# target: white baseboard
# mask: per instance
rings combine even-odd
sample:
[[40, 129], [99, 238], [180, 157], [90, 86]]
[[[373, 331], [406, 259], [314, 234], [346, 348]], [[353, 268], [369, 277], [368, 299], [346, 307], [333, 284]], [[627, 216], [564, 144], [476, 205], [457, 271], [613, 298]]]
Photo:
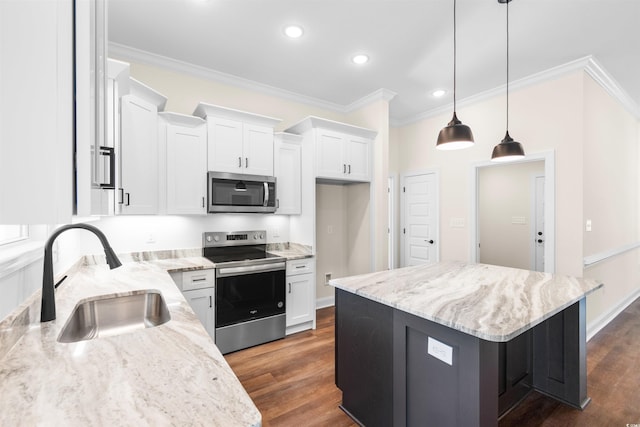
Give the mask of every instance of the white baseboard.
[[327, 307], [334, 306], [335, 304], [335, 296], [327, 296], [329, 297], [324, 297], [316, 299], [316, 309], [326, 308]]
[[603, 314], [591, 322], [587, 326], [587, 342], [607, 325], [619, 314], [635, 301], [640, 295], [640, 289], [638, 289], [624, 299], [610, 311]]

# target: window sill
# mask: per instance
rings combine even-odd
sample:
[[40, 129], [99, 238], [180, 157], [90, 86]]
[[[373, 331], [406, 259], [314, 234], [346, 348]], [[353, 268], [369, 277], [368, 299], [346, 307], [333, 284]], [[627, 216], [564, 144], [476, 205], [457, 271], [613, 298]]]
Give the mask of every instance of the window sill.
[[31, 240], [30, 241], [13, 244], [0, 248], [0, 279], [14, 273], [19, 270], [43, 258], [44, 254], [43, 250], [44, 246], [44, 242]]

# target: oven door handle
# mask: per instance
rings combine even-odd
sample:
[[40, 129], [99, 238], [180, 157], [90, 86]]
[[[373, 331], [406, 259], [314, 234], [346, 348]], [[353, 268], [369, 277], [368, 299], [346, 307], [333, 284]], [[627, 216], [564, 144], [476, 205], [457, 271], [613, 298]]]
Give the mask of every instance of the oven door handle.
[[286, 266], [285, 262], [279, 262], [277, 263], [273, 263], [249, 266], [235, 267], [222, 268], [218, 268], [216, 272], [216, 277], [218, 278], [241, 275], [251, 274], [263, 272], [268, 272], [281, 270], [285, 270]]

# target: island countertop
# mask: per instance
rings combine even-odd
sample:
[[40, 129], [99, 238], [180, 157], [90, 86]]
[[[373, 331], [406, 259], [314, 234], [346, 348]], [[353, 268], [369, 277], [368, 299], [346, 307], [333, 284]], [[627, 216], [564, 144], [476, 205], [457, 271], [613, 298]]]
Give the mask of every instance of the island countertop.
[[488, 341], [503, 342], [509, 341], [525, 331], [535, 326], [583, 298], [604, 285], [596, 280], [483, 264], [470, 264], [459, 262], [441, 262], [428, 265], [422, 265], [378, 272], [331, 280], [330, 284], [335, 287]]
[[[124, 262], [122, 267], [112, 270], [103, 264], [81, 266], [63, 282], [56, 292], [57, 319], [43, 324], [33, 323], [0, 361], [0, 425], [80, 426], [105, 425], [167, 426], [171, 425], [214, 426], [261, 426], [260, 413], [168, 274], [166, 270], [191, 270], [214, 267], [209, 261], [201, 257], [136, 262]], [[125, 295], [141, 289], [153, 289], [161, 292], [169, 309], [171, 320], [159, 326], [122, 334], [66, 344], [58, 342], [57, 337], [78, 301], [99, 295], [114, 294]]]

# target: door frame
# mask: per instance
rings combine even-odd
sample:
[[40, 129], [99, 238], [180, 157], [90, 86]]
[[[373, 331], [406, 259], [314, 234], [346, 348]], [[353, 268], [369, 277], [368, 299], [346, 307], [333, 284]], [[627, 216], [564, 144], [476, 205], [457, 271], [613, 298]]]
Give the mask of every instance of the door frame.
[[388, 219], [387, 217], [388, 225], [388, 258], [387, 265], [388, 269], [392, 269], [396, 268], [396, 253], [397, 249], [396, 244], [396, 237], [397, 233], [396, 226], [396, 191], [397, 175], [391, 173], [388, 177], [388, 195], [387, 199], [388, 203]]
[[[536, 203], [537, 199], [537, 195], [536, 191], [537, 187], [536, 183], [538, 178], [544, 178], [546, 184], [546, 178], [544, 173], [534, 173], [531, 177], [531, 192], [532, 196], [531, 205], [531, 211], [530, 215], [531, 219], [530, 224], [530, 249], [531, 257], [530, 262], [531, 270], [536, 271], [536, 262], [537, 238], [536, 234], [537, 230], [537, 207]], [[545, 231], [543, 238], [546, 240], [546, 230]], [[544, 228], [546, 229], [546, 223]]]
[[[550, 273], [555, 273], [555, 178], [555, 150], [550, 150], [527, 155], [524, 159], [509, 163], [523, 163], [544, 160], [544, 166], [545, 184], [544, 189], [545, 193], [544, 197], [545, 203], [544, 211], [546, 240], [544, 253], [545, 263], [545, 272]], [[470, 214], [470, 240], [469, 257], [470, 263], [478, 263], [478, 255], [477, 251], [479, 238], [478, 213], [478, 194], [479, 190], [478, 185], [478, 175], [481, 168], [504, 165], [504, 163], [497, 163], [489, 161], [473, 163], [470, 170], [471, 189]]]
[[428, 168], [410, 172], [401, 175], [400, 186], [400, 226], [398, 231], [400, 234], [400, 253], [399, 261], [400, 267], [405, 267], [405, 252], [406, 234], [401, 230], [405, 229], [406, 219], [406, 201], [404, 187], [405, 189], [406, 178], [423, 175], [433, 174], [435, 179], [435, 194], [436, 204], [435, 215], [436, 245], [436, 251], [435, 262], [440, 262], [440, 183], [440, 172], [439, 168]]

